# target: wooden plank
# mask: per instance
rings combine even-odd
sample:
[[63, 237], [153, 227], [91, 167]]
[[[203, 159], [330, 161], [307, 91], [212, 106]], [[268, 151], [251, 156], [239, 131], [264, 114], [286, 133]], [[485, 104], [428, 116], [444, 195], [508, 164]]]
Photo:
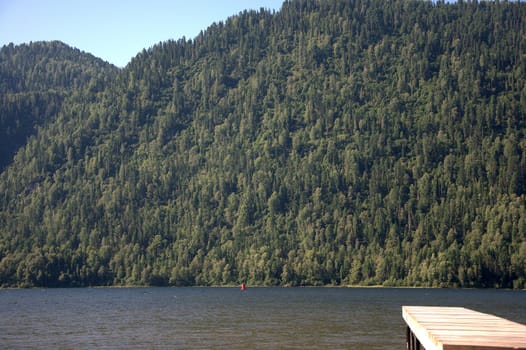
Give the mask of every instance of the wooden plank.
[[506, 319], [460, 307], [402, 306], [403, 317], [411, 331], [415, 335], [426, 350], [468, 350], [479, 349], [483, 350], [508, 349], [526, 349], [526, 326]]

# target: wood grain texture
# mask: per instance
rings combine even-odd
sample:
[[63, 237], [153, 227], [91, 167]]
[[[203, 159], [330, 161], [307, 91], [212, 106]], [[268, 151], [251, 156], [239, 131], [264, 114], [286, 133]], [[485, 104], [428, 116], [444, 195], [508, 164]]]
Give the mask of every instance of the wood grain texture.
[[503, 318], [459, 307], [402, 306], [403, 317], [410, 329], [417, 337], [426, 350], [436, 350], [509, 349], [526, 349], [526, 326]]

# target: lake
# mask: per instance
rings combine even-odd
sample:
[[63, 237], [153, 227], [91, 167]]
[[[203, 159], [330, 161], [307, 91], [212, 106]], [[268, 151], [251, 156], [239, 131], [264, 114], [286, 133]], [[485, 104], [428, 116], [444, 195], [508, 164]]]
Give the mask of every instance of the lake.
[[0, 290], [0, 347], [8, 349], [325, 349], [405, 349], [405, 327], [401, 310], [401, 305], [425, 305], [462, 306], [508, 318], [526, 324], [526, 291], [492, 290], [358, 288], [249, 288], [243, 292], [236, 288], [85, 288], [81, 289], [52, 289]]

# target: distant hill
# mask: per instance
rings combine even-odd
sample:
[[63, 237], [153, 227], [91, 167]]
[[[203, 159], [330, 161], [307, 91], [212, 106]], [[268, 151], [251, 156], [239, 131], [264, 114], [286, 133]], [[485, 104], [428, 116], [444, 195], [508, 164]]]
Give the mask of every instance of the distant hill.
[[342, 285], [443, 286], [526, 288], [526, 56], [526, 4], [515, 2], [444, 2], [368, 0], [294, 0], [285, 2], [279, 12], [246, 11], [209, 27], [194, 39], [164, 42], [140, 53], [121, 71], [87, 54], [56, 42], [4, 47], [0, 50], [2, 138], [18, 140], [17, 147], [1, 146], [4, 169], [0, 175], [0, 286], [183, 285], [229, 285], [247, 282], [251, 285]]
[[86, 89], [98, 89], [117, 72], [117, 68], [91, 55], [72, 48], [59, 41], [53, 42], [37, 42], [15, 46], [11, 44], [3, 47], [0, 52], [0, 171], [12, 161], [14, 153], [27, 142], [28, 137], [36, 133], [38, 127], [55, 118], [60, 111], [63, 100], [74, 91], [80, 93]]

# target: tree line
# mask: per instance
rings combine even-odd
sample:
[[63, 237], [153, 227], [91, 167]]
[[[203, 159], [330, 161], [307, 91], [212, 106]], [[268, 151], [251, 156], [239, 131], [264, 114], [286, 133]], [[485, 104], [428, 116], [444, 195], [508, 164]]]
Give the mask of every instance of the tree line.
[[[18, 125], [17, 148], [11, 148], [0, 178], [0, 285], [5, 286], [180, 285], [229, 285], [244, 282], [260, 285], [361, 285], [491, 287], [526, 288], [526, 89], [525, 84], [526, 6], [517, 2], [442, 2], [367, 0], [286, 0], [279, 12], [247, 10], [209, 27], [195, 38], [166, 41], [142, 51], [122, 70], [59, 43], [36, 43], [1, 48], [1, 94], [2, 102], [2, 123]], [[16, 57], [16, 75], [3, 68]], [[47, 63], [41, 71], [28, 63], [35, 59]], [[22, 116], [29, 118], [30, 124], [15, 123]]]

